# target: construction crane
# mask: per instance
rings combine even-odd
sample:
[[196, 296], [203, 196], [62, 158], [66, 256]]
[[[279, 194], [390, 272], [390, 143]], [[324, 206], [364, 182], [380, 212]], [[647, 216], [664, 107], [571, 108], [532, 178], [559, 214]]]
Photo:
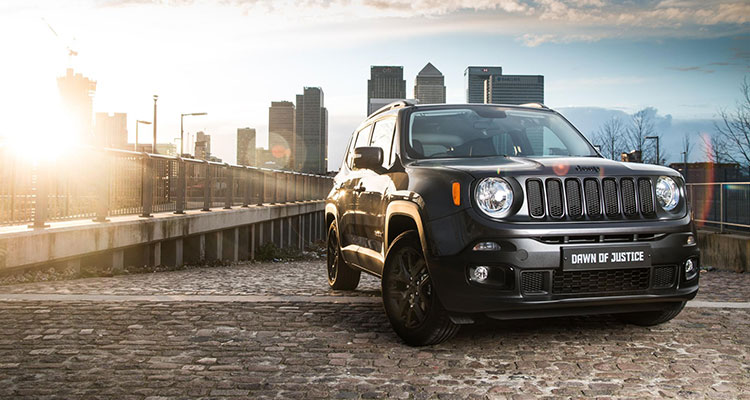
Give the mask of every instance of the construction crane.
[[55, 36], [57, 38], [62, 42], [66, 49], [68, 53], [68, 63], [70, 66], [72, 58], [72, 57], [77, 56], [78, 52], [73, 49], [66, 43], [65, 42], [50, 24], [43, 18], [42, 17], [42, 21], [46, 24], [49, 29]]

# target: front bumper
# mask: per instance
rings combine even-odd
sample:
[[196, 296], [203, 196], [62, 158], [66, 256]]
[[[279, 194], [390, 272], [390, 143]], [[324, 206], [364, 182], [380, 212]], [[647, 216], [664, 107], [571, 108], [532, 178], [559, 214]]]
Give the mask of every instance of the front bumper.
[[[491, 235], [476, 237], [458, 254], [442, 256], [431, 254], [426, 257], [436, 292], [447, 311], [460, 320], [460, 315], [484, 314], [494, 318], [519, 318], [645, 311], [662, 308], [667, 303], [691, 300], [697, 295], [699, 276], [686, 280], [683, 264], [690, 257], [700, 265], [698, 245], [686, 245], [688, 236], [693, 234], [690, 222], [679, 229], [672, 228], [670, 233], [631, 235], [631, 241], [584, 243], [570, 241], [579, 231], [573, 230], [560, 238], [563, 243], [551, 243], [543, 237], [534, 236], [514, 237]], [[582, 247], [607, 249], [613, 246], [622, 247], [635, 244], [651, 246], [651, 267], [633, 267], [626, 265], [621, 267], [570, 271], [562, 268], [562, 248]], [[479, 284], [470, 277], [470, 269], [477, 266], [487, 266], [491, 271], [489, 280]], [[501, 249], [497, 251], [472, 251], [473, 244], [482, 241], [493, 241], [499, 244]], [[616, 230], [606, 233], [618, 236]], [[532, 286], [527, 283], [533, 277]], [[602, 228], [601, 235], [606, 235]]]

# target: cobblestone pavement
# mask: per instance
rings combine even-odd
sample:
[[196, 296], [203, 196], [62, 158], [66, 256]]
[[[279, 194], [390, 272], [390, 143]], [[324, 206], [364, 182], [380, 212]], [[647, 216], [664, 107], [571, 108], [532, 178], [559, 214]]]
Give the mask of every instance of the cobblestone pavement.
[[[357, 291], [351, 292], [339, 292], [330, 290], [326, 284], [324, 261], [303, 261], [278, 263], [241, 263], [224, 267], [203, 268], [148, 274], [130, 275], [107, 278], [91, 278], [68, 281], [58, 281], [0, 286], [0, 293], [51, 293], [84, 294], [88, 293], [130, 295], [136, 294], [153, 295], [287, 295], [326, 296], [380, 296], [380, 284], [378, 280], [364, 273]], [[750, 302], [750, 275], [726, 271], [703, 271], [701, 277], [701, 288], [695, 300], [714, 301]]]
[[[0, 398], [112, 398], [135, 399], [190, 398], [538, 398], [654, 398], [658, 397], [750, 399], [750, 308], [688, 308], [670, 323], [650, 328], [625, 325], [608, 316], [511, 321], [487, 321], [464, 327], [452, 341], [428, 348], [411, 348], [402, 344], [390, 329], [378, 298], [378, 281], [363, 275], [363, 291], [332, 293], [326, 288], [323, 266], [319, 263], [253, 264], [165, 273], [0, 287], [0, 293], [121, 294], [288, 295], [289, 301], [256, 302], [144, 301], [0, 301]], [[740, 301], [747, 297], [708, 293], [707, 289], [732, 288], [744, 275], [709, 272], [703, 275], [702, 301]], [[346, 302], [354, 296], [370, 296], [367, 302]], [[300, 295], [314, 296], [321, 301], [298, 301]]]

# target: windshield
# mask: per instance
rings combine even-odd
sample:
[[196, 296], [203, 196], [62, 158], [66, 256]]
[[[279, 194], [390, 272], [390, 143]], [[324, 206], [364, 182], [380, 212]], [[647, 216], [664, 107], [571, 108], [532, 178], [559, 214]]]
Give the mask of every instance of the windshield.
[[596, 156], [597, 154], [584, 138], [562, 118], [554, 113], [504, 109], [497, 107], [468, 107], [466, 108], [422, 110], [413, 112], [410, 117], [407, 152], [410, 158], [420, 159], [433, 158], [464, 158], [468, 157], [507, 156], [538, 157]]

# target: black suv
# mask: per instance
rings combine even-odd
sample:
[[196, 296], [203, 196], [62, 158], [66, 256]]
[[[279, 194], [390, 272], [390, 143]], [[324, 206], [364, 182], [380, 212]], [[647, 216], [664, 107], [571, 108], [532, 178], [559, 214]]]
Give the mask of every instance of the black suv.
[[399, 101], [373, 113], [353, 134], [345, 158], [326, 203], [328, 280], [332, 289], [355, 290], [362, 271], [381, 277], [384, 307], [393, 329], [409, 345], [428, 345], [447, 340], [456, 333], [460, 324], [472, 323], [478, 316], [506, 319], [613, 313], [630, 323], [652, 325], [672, 320], [698, 291], [699, 253], [682, 177], [674, 170], [661, 166], [617, 162], [606, 159], [560, 114], [539, 104], [516, 106], [467, 104], [461, 105], [418, 105]]

